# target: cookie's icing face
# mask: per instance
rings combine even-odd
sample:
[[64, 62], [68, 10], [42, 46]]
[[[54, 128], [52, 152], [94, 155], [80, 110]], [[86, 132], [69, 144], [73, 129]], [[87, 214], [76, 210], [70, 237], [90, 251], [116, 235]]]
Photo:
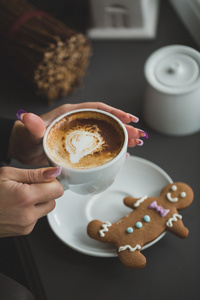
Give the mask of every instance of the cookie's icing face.
[[172, 202], [178, 202], [180, 196], [180, 198], [185, 198], [186, 196], [186, 192], [182, 191], [179, 195], [173, 196], [172, 193], [176, 191], [177, 191], [177, 187], [176, 185], [172, 185], [170, 189], [170, 193], [169, 191], [166, 196], [169, 201]]

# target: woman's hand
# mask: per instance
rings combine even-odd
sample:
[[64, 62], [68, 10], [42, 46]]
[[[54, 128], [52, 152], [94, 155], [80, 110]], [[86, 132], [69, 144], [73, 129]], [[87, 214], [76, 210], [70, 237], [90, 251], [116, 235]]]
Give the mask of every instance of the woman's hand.
[[64, 191], [60, 183], [55, 179], [60, 173], [60, 168], [45, 168], [32, 170], [12, 168], [13, 167], [1, 167], [0, 172], [0, 237], [23, 235], [29, 234], [33, 229], [38, 219], [46, 215], [55, 208], [55, 199], [61, 197]]
[[21, 113], [19, 117], [22, 122], [16, 121], [11, 134], [9, 150], [8, 156], [11, 158], [14, 158], [25, 164], [34, 165], [43, 165], [47, 163], [45, 155], [43, 151], [42, 140], [47, 127], [50, 125], [53, 120], [62, 114], [69, 112], [73, 110], [85, 108], [90, 108], [103, 110], [110, 113], [114, 115], [122, 121], [126, 126], [129, 138], [128, 145], [129, 147], [133, 147], [137, 145], [142, 145], [143, 143], [140, 138], [146, 138], [149, 136], [145, 132], [132, 126], [128, 125], [131, 122], [138, 123], [138, 118], [130, 114], [100, 102], [84, 102], [86, 103], [74, 104], [66, 104], [59, 107], [41, 116], [40, 117], [34, 114], [30, 113]]

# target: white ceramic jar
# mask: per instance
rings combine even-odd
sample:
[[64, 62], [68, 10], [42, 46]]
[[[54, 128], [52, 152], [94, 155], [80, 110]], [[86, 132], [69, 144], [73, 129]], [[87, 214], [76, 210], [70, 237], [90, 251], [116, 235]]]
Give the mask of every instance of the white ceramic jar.
[[170, 45], [162, 48], [154, 52], [147, 60], [145, 64], [144, 71], [147, 84], [146, 87], [144, 103], [144, 118], [148, 125], [159, 132], [170, 135], [188, 135], [196, 132], [200, 130], [200, 53], [192, 48], [181, 45]]

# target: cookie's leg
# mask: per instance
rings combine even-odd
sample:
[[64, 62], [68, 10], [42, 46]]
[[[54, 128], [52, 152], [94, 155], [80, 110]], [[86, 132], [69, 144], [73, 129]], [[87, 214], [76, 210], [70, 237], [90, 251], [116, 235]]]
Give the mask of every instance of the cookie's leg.
[[146, 259], [145, 257], [140, 251], [141, 248], [140, 245], [136, 245], [135, 247], [131, 247], [130, 245], [125, 245], [127, 246], [122, 246], [118, 248], [118, 255], [120, 260], [123, 264], [125, 267], [133, 269], [139, 269], [145, 267], [146, 263]]

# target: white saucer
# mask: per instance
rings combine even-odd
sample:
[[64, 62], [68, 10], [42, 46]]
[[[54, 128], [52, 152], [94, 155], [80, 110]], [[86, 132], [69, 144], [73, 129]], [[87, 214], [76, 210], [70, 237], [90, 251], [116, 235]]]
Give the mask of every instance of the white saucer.
[[[123, 204], [123, 198], [127, 196], [137, 197], [141, 197], [145, 195], [152, 196], [157, 196], [160, 194], [160, 190], [166, 185], [173, 182], [167, 173], [159, 167], [153, 163], [141, 158], [131, 156], [127, 158], [123, 167], [112, 186], [102, 193], [94, 196], [84, 196], [76, 194], [68, 190], [61, 198], [57, 199], [56, 208], [47, 216], [50, 226], [58, 238], [70, 247], [82, 253], [94, 256], [109, 257], [117, 256], [115, 248], [112, 245], [101, 243], [92, 239], [88, 236], [86, 231], [88, 223], [94, 219], [98, 219], [103, 222], [107, 221], [114, 222], [121, 218], [127, 214], [132, 210]], [[165, 233], [164, 233], [152, 242], [144, 246], [143, 249], [149, 247], [162, 238]]]

